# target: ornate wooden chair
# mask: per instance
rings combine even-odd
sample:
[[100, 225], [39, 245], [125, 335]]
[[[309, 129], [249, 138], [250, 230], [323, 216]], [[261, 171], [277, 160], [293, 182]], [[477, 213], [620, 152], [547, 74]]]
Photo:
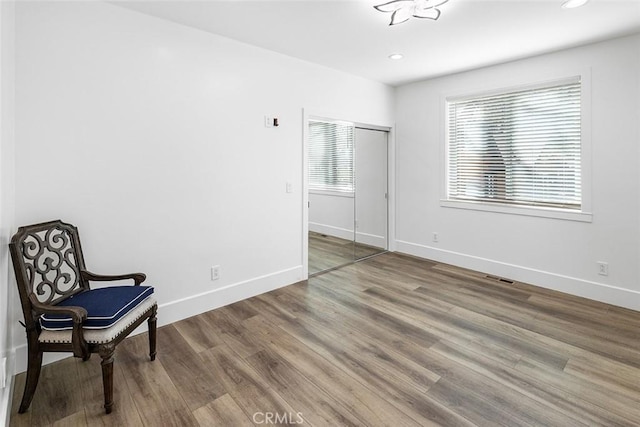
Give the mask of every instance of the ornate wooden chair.
[[[35, 392], [41, 369], [43, 352], [70, 352], [86, 361], [92, 353], [98, 353], [101, 358], [106, 413], [110, 413], [113, 405], [113, 364], [115, 347], [137, 327], [147, 320], [151, 361], [156, 359], [156, 320], [157, 304], [152, 296], [153, 288], [139, 285], [147, 278], [143, 273], [103, 276], [86, 271], [77, 228], [58, 220], [19, 228], [9, 244], [23, 311], [28, 344], [28, 367], [25, 388], [19, 411], [23, 413], [28, 409]], [[90, 281], [110, 281], [132, 279], [135, 286], [113, 286], [90, 290]]]

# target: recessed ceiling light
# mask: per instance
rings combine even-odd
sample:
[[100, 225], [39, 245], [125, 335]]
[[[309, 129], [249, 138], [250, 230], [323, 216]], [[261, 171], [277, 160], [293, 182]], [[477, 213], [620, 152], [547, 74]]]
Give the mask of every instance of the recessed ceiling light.
[[403, 58], [403, 55], [398, 53], [395, 53], [388, 56], [388, 58], [392, 60], [398, 60]]
[[562, 8], [568, 9], [575, 8], [585, 5], [589, 0], [567, 0], [562, 4]]

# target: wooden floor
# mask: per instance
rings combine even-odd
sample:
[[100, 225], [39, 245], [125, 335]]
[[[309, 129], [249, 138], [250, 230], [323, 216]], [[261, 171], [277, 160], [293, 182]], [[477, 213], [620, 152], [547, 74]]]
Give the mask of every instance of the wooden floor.
[[368, 257], [378, 253], [384, 252], [385, 248], [376, 247], [353, 241], [309, 231], [308, 247], [309, 251], [309, 261], [308, 266], [310, 275], [314, 274], [351, 263], [356, 260]]
[[17, 376], [11, 425], [218, 426], [272, 425], [278, 419], [279, 424], [325, 426], [423, 426], [427, 425], [464, 426], [640, 426], [640, 313], [524, 285], [487, 279], [484, 275], [395, 254], [384, 254], [273, 292], [172, 324], [158, 330], [159, 353], [156, 362], [148, 362], [146, 335], [129, 338], [116, 351], [114, 413], [103, 415], [99, 357], [85, 363], [72, 358], [45, 367], [31, 409], [24, 415], [15, 414], [25, 375]]

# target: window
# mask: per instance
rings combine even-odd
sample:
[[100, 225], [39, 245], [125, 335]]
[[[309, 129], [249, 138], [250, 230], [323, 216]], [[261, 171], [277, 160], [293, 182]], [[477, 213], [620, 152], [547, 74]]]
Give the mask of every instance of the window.
[[328, 122], [311, 120], [309, 124], [309, 189], [314, 190], [349, 192], [354, 192], [353, 154], [354, 140], [354, 124], [339, 122]]
[[581, 79], [577, 77], [541, 86], [532, 87], [480, 96], [447, 99], [448, 117], [447, 201], [480, 202], [516, 206], [556, 208], [580, 212], [582, 205], [581, 144]]

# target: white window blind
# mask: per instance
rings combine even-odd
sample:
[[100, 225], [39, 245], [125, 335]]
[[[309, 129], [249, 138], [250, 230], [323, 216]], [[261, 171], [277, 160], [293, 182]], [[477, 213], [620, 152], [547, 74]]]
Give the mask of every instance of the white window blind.
[[471, 97], [448, 100], [448, 156], [447, 191], [449, 200], [492, 202], [507, 204], [541, 206], [581, 210], [581, 83], [577, 77], [545, 86], [477, 97]]
[[309, 189], [348, 192], [353, 192], [354, 184], [353, 162], [354, 130], [353, 124], [337, 122], [309, 121], [308, 151], [309, 171]]

